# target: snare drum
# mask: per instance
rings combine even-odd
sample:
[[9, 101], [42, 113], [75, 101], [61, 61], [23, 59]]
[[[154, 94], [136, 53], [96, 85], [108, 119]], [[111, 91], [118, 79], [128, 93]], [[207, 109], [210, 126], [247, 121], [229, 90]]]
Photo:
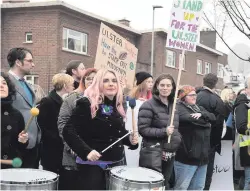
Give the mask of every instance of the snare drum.
[[47, 171], [43, 170], [33, 169], [27, 169], [23, 168], [17, 169], [12, 168], [8, 169], [1, 169], [0, 172], [1, 175], [0, 180], [1, 190], [57, 190], [58, 188], [58, 175], [52, 172]]
[[145, 168], [140, 167], [136, 167], [118, 166], [119, 167], [115, 167], [110, 171], [109, 186], [109, 190], [157, 190], [161, 190], [161, 191], [165, 190], [164, 182], [164, 178], [162, 174], [153, 170]]

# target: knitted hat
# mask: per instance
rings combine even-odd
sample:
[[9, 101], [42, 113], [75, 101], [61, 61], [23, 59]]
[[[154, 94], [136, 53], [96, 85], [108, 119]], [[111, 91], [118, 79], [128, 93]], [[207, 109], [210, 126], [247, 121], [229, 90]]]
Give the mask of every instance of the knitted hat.
[[137, 80], [136, 85], [142, 84], [141, 83], [148, 78], [151, 78], [149, 77], [153, 78], [149, 73], [145, 72], [139, 72], [135, 75], [136, 79], [136, 82]]
[[187, 85], [183, 85], [185, 86], [182, 86], [179, 90], [178, 96], [180, 100], [181, 99], [184, 98], [184, 97], [190, 93], [190, 92], [195, 91], [195, 88], [193, 86]]

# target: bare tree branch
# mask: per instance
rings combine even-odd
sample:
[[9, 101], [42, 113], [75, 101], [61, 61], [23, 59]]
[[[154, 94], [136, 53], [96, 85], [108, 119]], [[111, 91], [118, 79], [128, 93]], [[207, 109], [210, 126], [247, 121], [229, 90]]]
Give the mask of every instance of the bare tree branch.
[[[232, 19], [232, 15], [229, 11], [226, 5], [222, 0], [221, 2], [222, 4], [225, 9], [226, 9], [227, 13], [229, 16], [234, 25], [236, 26], [238, 30], [250, 39], [250, 34], [248, 34], [244, 31], [244, 28], [241, 23], [239, 21], [238, 23], [238, 24], [237, 24], [233, 18]], [[242, 30], [239, 26], [238, 26], [239, 23], [243, 28]]]
[[240, 2], [241, 9], [243, 10], [243, 14], [244, 13], [246, 18], [249, 19], [250, 19], [250, 17], [246, 14], [245, 10]]
[[[234, 3], [235, 7], [239, 14], [242, 19], [243, 22], [248, 29], [249, 31], [250, 29], [250, 27], [249, 26], [242, 15], [241, 14], [237, 6], [233, 0], [233, 5]], [[241, 2], [239, 2], [237, 3], [241, 4]]]
[[249, 6], [248, 3], [244, 0], [243, 2], [245, 3], [248, 8], [250, 8], [250, 4]]
[[212, 24], [208, 18], [205, 12], [203, 10], [203, 15], [204, 13], [205, 18], [203, 17], [204, 20], [212, 27], [223, 42], [235, 56], [244, 61], [250, 61], [250, 58], [247, 59], [243, 58], [240, 56], [234, 51], [233, 51], [223, 38]]

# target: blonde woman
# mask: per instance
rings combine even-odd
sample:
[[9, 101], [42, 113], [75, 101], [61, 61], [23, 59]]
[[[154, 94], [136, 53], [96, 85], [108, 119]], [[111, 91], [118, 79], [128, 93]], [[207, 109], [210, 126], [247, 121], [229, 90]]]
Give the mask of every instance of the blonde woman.
[[232, 113], [233, 107], [235, 96], [235, 95], [234, 91], [230, 88], [227, 88], [223, 89], [220, 96], [223, 102], [224, 102], [225, 108], [225, 121], [227, 125], [227, 130], [225, 136], [224, 135], [223, 140], [233, 140], [233, 134], [232, 125], [228, 125], [231, 124], [232, 124]]
[[83, 190], [106, 190], [106, 179], [104, 170], [108, 166], [112, 167], [124, 164], [124, 144], [135, 150], [138, 146], [138, 138], [131, 135], [120, 141], [105, 152], [100, 152], [121, 137], [129, 133], [125, 129], [125, 125], [124, 121], [125, 117], [125, 112], [122, 105], [123, 99], [122, 90], [117, 76], [113, 71], [102, 69], [97, 72], [92, 84], [85, 90], [84, 95], [85, 96], [77, 100], [76, 106], [69, 120], [63, 130], [63, 138], [72, 150], [76, 153], [77, 157], [76, 161], [79, 170], [78, 189]]
[[40, 102], [39, 108], [40, 112], [38, 118], [37, 116], [37, 121], [42, 131], [42, 143], [43, 141], [41, 152], [41, 164], [44, 170], [53, 171], [51, 172], [59, 173], [60, 168], [62, 163], [63, 145], [61, 137], [60, 138], [57, 125], [57, 121], [61, 105], [63, 101], [63, 95], [72, 92], [74, 89], [74, 79], [70, 75], [61, 73], [53, 76], [52, 83], [54, 88], [47, 97], [43, 98]]
[[[135, 107], [133, 108], [136, 122], [135, 126], [136, 125], [137, 127], [137, 122], [139, 109], [143, 103], [152, 97], [152, 93], [151, 93], [153, 85], [153, 78], [149, 73], [145, 72], [139, 72], [135, 75], [136, 79], [136, 84], [134, 88], [130, 91], [127, 103], [126, 122], [126, 129], [128, 130], [132, 130], [132, 115], [131, 102], [135, 102]], [[139, 167], [139, 157], [140, 147], [142, 139], [142, 137], [139, 137], [139, 148], [135, 150], [130, 150], [129, 148], [125, 147], [125, 151], [127, 166]]]

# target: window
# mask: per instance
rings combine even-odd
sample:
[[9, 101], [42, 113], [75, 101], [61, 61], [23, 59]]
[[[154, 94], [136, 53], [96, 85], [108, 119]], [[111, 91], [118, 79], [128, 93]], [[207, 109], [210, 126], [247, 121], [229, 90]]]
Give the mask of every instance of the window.
[[211, 63], [205, 62], [205, 74], [211, 73], [211, 67], [212, 67]]
[[33, 85], [36, 84], [38, 84], [38, 75], [27, 75], [24, 77], [27, 82]]
[[172, 51], [168, 50], [165, 52], [167, 53], [166, 56], [167, 56], [166, 61], [167, 61], [166, 66], [173, 67], [175, 68], [176, 66], [176, 53]]
[[203, 68], [202, 64], [202, 60], [197, 59], [197, 74], [202, 74], [202, 68]]
[[63, 28], [63, 49], [65, 49], [70, 51], [82, 53], [87, 54], [87, 34], [72, 30], [71, 29]]
[[[185, 70], [185, 63], [186, 55], [184, 53], [183, 64], [183, 70]], [[182, 55], [182, 54], [179, 54], [179, 64], [180, 66]]]
[[224, 65], [219, 63], [218, 64], [217, 71], [217, 75], [219, 78], [223, 78], [224, 77], [224, 73], [223, 69]]
[[32, 43], [32, 33], [30, 32], [26, 32], [25, 34], [26, 38], [25, 42], [30, 43]]

